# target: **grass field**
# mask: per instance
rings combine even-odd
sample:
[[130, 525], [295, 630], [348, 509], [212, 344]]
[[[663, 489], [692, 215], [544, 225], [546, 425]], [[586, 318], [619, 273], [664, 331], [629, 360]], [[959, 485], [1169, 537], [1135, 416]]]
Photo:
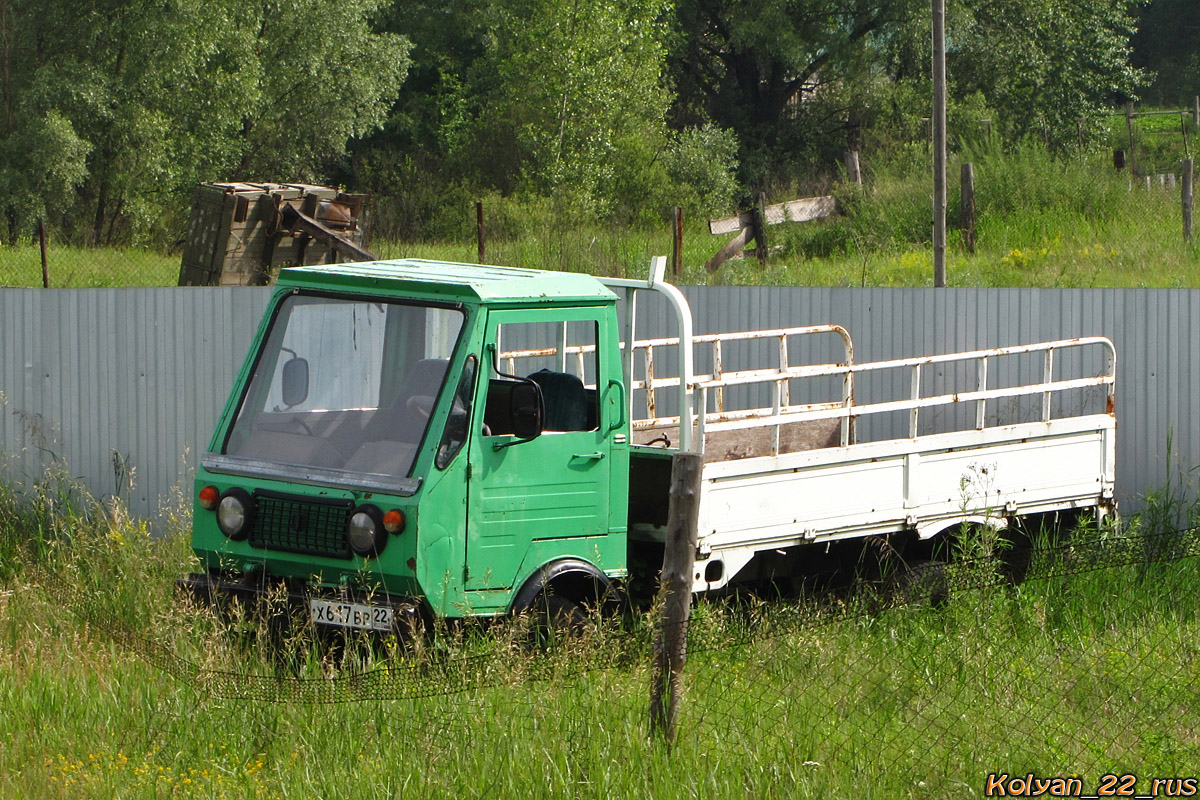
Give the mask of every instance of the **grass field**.
[[1090, 791], [1106, 772], [1164, 778], [1193, 776], [1200, 759], [1200, 603], [1193, 536], [1168, 540], [1172, 552], [1140, 558], [1159, 538], [1098, 540], [1096, 532], [1076, 534], [1077, 544], [1044, 554], [1021, 586], [996, 585], [990, 564], [958, 567], [946, 606], [911, 605], [872, 611], [852, 598], [813, 606], [786, 602], [702, 605], [695, 612], [679, 737], [672, 749], [647, 736], [649, 628], [603, 626], [589, 637], [543, 654], [527, 652], [513, 628], [447, 633], [414, 655], [399, 648], [350, 649], [339, 655], [302, 637], [281, 651], [257, 633], [224, 626], [203, 610], [186, 609], [172, 596], [172, 579], [192, 568], [182, 516], [162, 540], [117, 512], [76, 506], [51, 492], [30, 505], [0, 493], [0, 796], [7, 798], [143, 797], [568, 798], [650, 797], [953, 798], [982, 796], [988, 773], [1076, 777]]
[[[1129, 173], [1112, 170], [1110, 153], [1097, 153], [1085, 159], [1053, 160], [1035, 145], [1008, 151], [990, 149], [961, 153], [950, 167], [949, 230], [947, 277], [950, 286], [1054, 287], [1059, 288], [1119, 287], [1200, 287], [1200, 246], [1183, 241], [1179, 190], [1130, 180]], [[768, 264], [739, 257], [710, 275], [703, 266], [729, 237], [709, 235], [705, 219], [688, 219], [685, 229], [682, 284], [741, 284], [839, 286], [932, 286], [930, 189], [922, 152], [913, 151], [871, 170], [864, 190], [836, 189], [846, 214], [823, 222], [779, 225], [770, 227]], [[507, 235], [488, 241], [487, 260], [492, 263], [617, 275], [642, 275], [651, 256], [671, 253], [669, 225], [635, 228], [565, 223], [544, 210], [527, 212], [516, 200], [492, 208], [506, 223]], [[164, 286], [177, 283], [180, 256], [135, 249], [84, 249], [50, 244], [48, 258], [51, 287]], [[474, 262], [477, 258], [472, 209], [463, 208], [463, 234], [458, 241], [372, 243], [373, 251], [382, 258], [415, 257]], [[0, 286], [40, 286], [42, 281], [39, 248], [30, 243], [0, 248]], [[958, 161], [975, 163], [978, 223], [976, 253], [968, 253], [958, 228]], [[792, 198], [770, 197], [771, 203]]]

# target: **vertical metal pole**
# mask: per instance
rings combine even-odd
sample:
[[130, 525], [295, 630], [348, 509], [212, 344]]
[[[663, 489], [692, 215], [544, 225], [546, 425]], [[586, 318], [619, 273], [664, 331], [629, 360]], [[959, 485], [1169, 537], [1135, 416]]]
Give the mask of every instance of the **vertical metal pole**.
[[[719, 339], [712, 342], [713, 372], [713, 380], [720, 381], [723, 377], [723, 357], [721, 341]], [[716, 387], [716, 409], [719, 413], [725, 411], [725, 391], [723, 385]]]
[[[648, 345], [644, 349], [644, 360], [645, 392], [648, 417], [652, 418], [656, 416], [656, 401], [654, 381], [653, 347]], [[685, 420], [681, 419], [680, 422], [682, 438], [682, 430]], [[687, 421], [689, 425], [691, 421]]]
[[38, 222], [38, 229], [42, 272], [43, 288], [49, 288], [48, 264], [47, 253], [47, 240], [44, 222], [43, 218], [39, 217]]
[[1194, 160], [1190, 158], [1184, 160], [1183, 165], [1182, 192], [1182, 207], [1183, 229], [1185, 241], [1190, 242], [1194, 241], [1193, 213], [1194, 209], [1194, 199], [1193, 195], [1194, 183]]
[[624, 348], [622, 354], [622, 369], [625, 385], [626, 419], [633, 420], [634, 398], [634, 371], [635, 367], [634, 352], [635, 348], [637, 305], [637, 289], [627, 287], [624, 291], [625, 300], [624, 341]]
[[945, 0], [932, 0], [933, 28], [933, 81], [934, 85], [933, 110], [933, 253], [934, 287], [945, 287], [946, 283], [946, 78], [945, 69]]
[[[920, 399], [921, 373], [921, 364], [913, 365], [911, 377], [911, 398], [914, 402]], [[910, 411], [910, 438], [917, 438], [919, 430], [919, 407], [914, 404]]]
[[[986, 391], [987, 387], [988, 358], [985, 356], [978, 359], [977, 368], [977, 387], [978, 391], [982, 392]], [[985, 427], [986, 417], [986, 399], [981, 399], [977, 401], [976, 416], [976, 429], [981, 431]]]
[[[779, 339], [778, 354], [779, 368], [781, 372], [786, 372], [789, 368], [788, 350], [787, 335], [781, 335]], [[790, 406], [790, 380], [784, 382], [783, 386], [782, 401], [785, 406]]]
[[782, 409], [782, 403], [781, 399], [783, 378], [776, 380], [773, 384], [773, 390], [772, 413], [774, 420], [771, 431], [771, 455], [778, 456], [780, 451], [780, 443], [781, 423], [779, 419]]
[[[1052, 382], [1053, 378], [1053, 373], [1054, 353], [1053, 348], [1045, 351], [1044, 370], [1044, 376], [1043, 383], [1048, 384]], [[1051, 403], [1052, 391], [1046, 391], [1043, 393], [1042, 414], [1042, 422], [1049, 422], [1051, 418]]]

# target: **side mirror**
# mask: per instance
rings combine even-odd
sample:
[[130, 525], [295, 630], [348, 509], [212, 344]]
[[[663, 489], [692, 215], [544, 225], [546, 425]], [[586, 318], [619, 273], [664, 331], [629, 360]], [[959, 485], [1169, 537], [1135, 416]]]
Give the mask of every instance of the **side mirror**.
[[544, 405], [540, 387], [531, 381], [512, 384], [510, 391], [510, 419], [512, 433], [520, 440], [531, 440], [543, 433]]
[[286, 407], [291, 408], [304, 402], [308, 396], [309, 384], [309, 372], [307, 359], [294, 356], [285, 363], [282, 370], [282, 401]]

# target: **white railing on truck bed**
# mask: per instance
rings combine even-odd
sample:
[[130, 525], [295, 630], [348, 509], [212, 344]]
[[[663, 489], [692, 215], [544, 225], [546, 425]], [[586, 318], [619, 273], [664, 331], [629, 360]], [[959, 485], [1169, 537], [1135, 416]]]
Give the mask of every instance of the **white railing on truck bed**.
[[[915, 357], [862, 364], [811, 365], [780, 370], [777, 374], [712, 377], [696, 380], [697, 438], [702, 443], [707, 433], [719, 430], [734, 430], [769, 426], [773, 428], [771, 455], [779, 454], [779, 430], [785, 424], [830, 419], [841, 419], [841, 447], [852, 443], [853, 421], [864, 416], [909, 410], [909, 438], [915, 438], [919, 432], [920, 409], [969, 403], [976, 403], [975, 428], [981, 431], [986, 425], [986, 404], [988, 400], [1041, 395], [1041, 419], [1048, 422], [1052, 416], [1052, 395], [1057, 392], [1090, 387], [1106, 387], [1106, 413], [1114, 413], [1116, 354], [1112, 342], [1104, 337], [1082, 337], [1072, 339], [965, 352]], [[857, 405], [853, 397], [853, 376], [891, 369], [908, 369], [911, 373], [911, 395], [906, 399]], [[1039, 383], [988, 389], [989, 363], [996, 358], [1039, 352], [1044, 353], [1042, 379]], [[927, 396], [921, 394], [921, 379], [924, 366], [972, 362], [976, 363], [976, 384], [974, 390]], [[772, 385], [773, 406], [736, 412], [708, 411], [710, 394], [729, 387], [767, 383]], [[1106, 353], [1106, 368], [1102, 374], [1083, 378], [1054, 379], [1055, 352], [1099, 345]], [[837, 376], [842, 378], [845, 394], [842, 403], [787, 404], [786, 385], [792, 379]]]

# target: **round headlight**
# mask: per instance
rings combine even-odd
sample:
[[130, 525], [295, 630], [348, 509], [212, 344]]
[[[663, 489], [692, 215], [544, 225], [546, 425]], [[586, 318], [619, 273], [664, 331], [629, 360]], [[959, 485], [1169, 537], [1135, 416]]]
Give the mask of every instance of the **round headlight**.
[[249, 494], [243, 489], [234, 487], [226, 490], [221, 496], [216, 508], [216, 515], [218, 526], [227, 537], [236, 540], [244, 538], [248, 533], [252, 522], [253, 514], [253, 503]]
[[350, 518], [348, 530], [348, 536], [350, 547], [356, 554], [366, 557], [378, 555], [386, 545], [387, 535], [383, 522], [382, 512], [376, 507], [372, 505], [363, 505], [356, 508]]

